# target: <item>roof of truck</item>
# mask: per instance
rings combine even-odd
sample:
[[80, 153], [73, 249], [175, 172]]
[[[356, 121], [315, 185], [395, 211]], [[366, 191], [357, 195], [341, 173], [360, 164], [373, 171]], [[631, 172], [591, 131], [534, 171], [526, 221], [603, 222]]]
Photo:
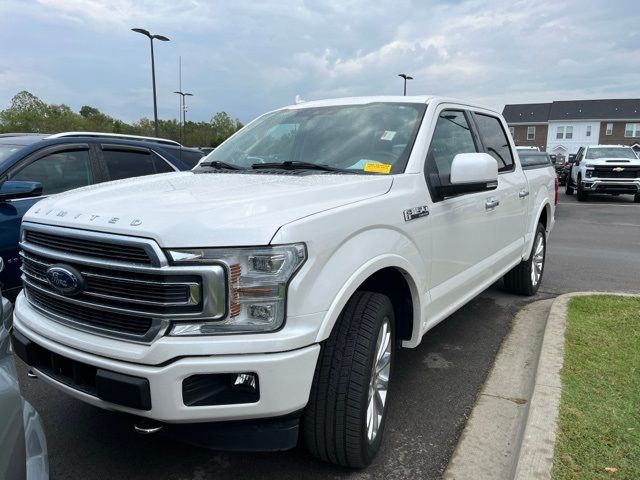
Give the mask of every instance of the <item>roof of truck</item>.
[[296, 104], [284, 107], [282, 109], [297, 109], [315, 107], [322, 107], [344, 105], [355, 105], [373, 103], [409, 103], [424, 104], [433, 102], [442, 103], [450, 103], [488, 110], [492, 111], [496, 113], [501, 113], [497, 110], [478, 103], [444, 96], [424, 95], [416, 95], [412, 96], [373, 96], [349, 97], [319, 100], [309, 101], [302, 101]]

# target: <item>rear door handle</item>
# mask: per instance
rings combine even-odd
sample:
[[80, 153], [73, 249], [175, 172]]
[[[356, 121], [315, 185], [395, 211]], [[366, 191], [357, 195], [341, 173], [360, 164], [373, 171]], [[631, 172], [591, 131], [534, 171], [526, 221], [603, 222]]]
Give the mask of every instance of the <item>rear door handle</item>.
[[519, 198], [526, 198], [529, 194], [530, 192], [525, 190], [521, 190], [519, 193]]
[[485, 205], [485, 209], [488, 210], [492, 210], [496, 208], [500, 203], [498, 199], [496, 198], [490, 198], [486, 200]]

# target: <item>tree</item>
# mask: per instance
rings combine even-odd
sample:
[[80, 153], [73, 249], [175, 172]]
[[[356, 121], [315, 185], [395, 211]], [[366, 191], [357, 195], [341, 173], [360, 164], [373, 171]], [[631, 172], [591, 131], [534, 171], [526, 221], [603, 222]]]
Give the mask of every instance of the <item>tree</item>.
[[[89, 105], [83, 105], [77, 114], [66, 104], [48, 104], [29, 92], [21, 91], [12, 98], [8, 109], [0, 110], [0, 132], [53, 133], [68, 131], [89, 131], [154, 136], [154, 126], [152, 121], [144, 117], [136, 122], [130, 124], [114, 118]], [[219, 112], [213, 116], [210, 122], [187, 122], [183, 130], [182, 144], [196, 146], [217, 146], [243, 126], [239, 119], [233, 119], [225, 112]], [[162, 137], [180, 141], [180, 120], [172, 119], [170, 120], [159, 120], [159, 131]]]
[[221, 112], [218, 112], [212, 119], [210, 123], [213, 130], [213, 141], [210, 146], [216, 147], [243, 126], [241, 122], [237, 119], [233, 120], [225, 111]]

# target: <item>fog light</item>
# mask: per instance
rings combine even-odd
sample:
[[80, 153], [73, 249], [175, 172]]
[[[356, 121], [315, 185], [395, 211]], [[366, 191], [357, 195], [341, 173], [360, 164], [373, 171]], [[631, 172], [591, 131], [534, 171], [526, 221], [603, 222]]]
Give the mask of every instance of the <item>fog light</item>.
[[241, 373], [236, 376], [233, 386], [234, 388], [248, 392], [256, 392], [256, 375], [252, 373]]

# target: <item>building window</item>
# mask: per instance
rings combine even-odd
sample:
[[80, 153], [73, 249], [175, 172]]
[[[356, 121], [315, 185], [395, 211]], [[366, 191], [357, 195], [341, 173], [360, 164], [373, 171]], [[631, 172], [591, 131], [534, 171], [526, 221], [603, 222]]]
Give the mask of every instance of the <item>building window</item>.
[[573, 135], [573, 127], [571, 126], [567, 126], [565, 132], [565, 139], [572, 139]]
[[556, 139], [563, 139], [564, 137], [564, 126], [558, 126], [557, 128]]
[[631, 137], [636, 137], [640, 136], [640, 124], [638, 123], [627, 123], [625, 126], [625, 132], [624, 136], [628, 138]]
[[591, 132], [592, 128], [591, 125], [588, 125], [586, 128], [586, 137], [591, 137]]
[[509, 127], [510, 135], [511, 133], [512, 138], [515, 138], [515, 128], [513, 127]]
[[533, 140], [535, 139], [535, 135], [536, 127], [534, 126], [529, 126], [527, 129], [527, 140]]
[[605, 135], [609, 135], [608, 136], [612, 135], [613, 131], [613, 123], [608, 123], [607, 122], [606, 127]]

